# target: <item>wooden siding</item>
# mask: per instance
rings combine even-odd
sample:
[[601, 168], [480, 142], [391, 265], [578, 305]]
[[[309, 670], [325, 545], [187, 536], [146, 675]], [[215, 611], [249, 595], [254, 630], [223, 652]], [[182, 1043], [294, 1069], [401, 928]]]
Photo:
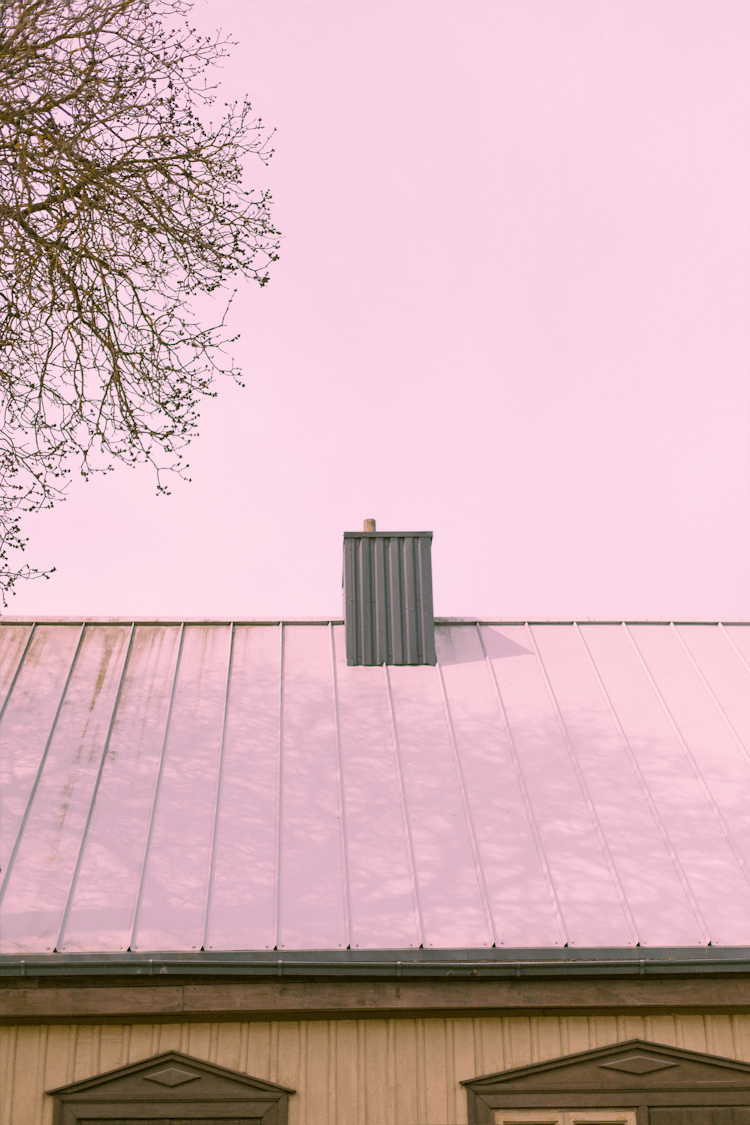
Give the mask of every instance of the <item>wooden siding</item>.
[[339, 1020], [232, 1023], [167, 1023], [115, 1025], [0, 1026], [0, 1125], [51, 1125], [51, 1102], [43, 1091], [172, 1049], [296, 1089], [297, 1094], [290, 1099], [290, 1125], [465, 1125], [467, 1096], [458, 1083], [463, 1079], [637, 1037], [750, 1062], [750, 1015], [676, 1015], [626, 1016], [560, 1016]]

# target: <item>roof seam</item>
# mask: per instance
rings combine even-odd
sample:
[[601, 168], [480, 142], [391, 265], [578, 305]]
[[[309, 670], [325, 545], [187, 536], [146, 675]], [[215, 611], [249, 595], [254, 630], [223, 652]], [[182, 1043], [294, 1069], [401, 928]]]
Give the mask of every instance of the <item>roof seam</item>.
[[336, 757], [337, 797], [342, 883], [344, 922], [344, 946], [349, 947], [351, 943], [351, 922], [347, 838], [345, 826], [345, 812], [344, 789], [341, 748], [339, 707], [335, 640], [333, 623], [330, 628], [331, 661], [335, 749]]
[[28, 796], [21, 821], [18, 827], [15, 840], [9, 858], [4, 877], [0, 883], [0, 905], [9, 885], [14, 864], [23, 839], [25, 829], [44, 768], [60, 715], [81, 648], [86, 627], [84, 623], [81, 628], [71, 662], [45, 745]]
[[226, 736], [234, 652], [234, 623], [230, 623], [230, 631], [226, 686], [223, 711], [218, 769], [215, 789], [211, 839], [207, 882], [204, 906], [204, 920], [201, 946], [205, 949], [209, 931], [211, 901], [215, 870], [216, 844], [219, 821], [219, 807], [220, 803], [224, 768]]
[[672, 863], [705, 942], [710, 945], [710, 934], [686, 874], [679, 859], [666, 827], [657, 808], [656, 803], [617, 713], [604, 684], [603, 679], [594, 661], [580, 627], [576, 625], [576, 631], [613, 722], [623, 745], [631, 767], [640, 787], [647, 805]]
[[397, 780], [407, 862], [410, 879], [417, 941], [418, 946], [423, 946], [425, 937], [421, 906], [418, 890], [416, 866], [409, 813], [407, 804], [396, 719], [388, 664], [382, 664], [384, 672], [392, 737], [392, 741]]
[[746, 880], [750, 885], [750, 869], [702, 773], [688, 744], [670, 710], [638, 646], [627, 625], [623, 626], [635, 650], [652, 688], [677, 739], [710, 808]]
[[676, 625], [672, 623], [671, 627], [696, 674], [719, 715], [745, 760], [750, 766], [750, 753], [735, 729], [729, 717], [713, 691], [707, 679]]
[[135, 632], [135, 623], [131, 629], [115, 696], [99, 763], [79, 843], [72, 875], [61, 918], [55, 945], [56, 950], [60, 948], [63, 941], [69, 914], [77, 884], [95, 804], [108, 753], [129, 662], [132, 651]]
[[0, 722], [2, 722], [8, 704], [15, 687], [37, 627], [36, 622], [33, 622], [29, 633], [18, 661], [16, 668], [12, 677], [0, 710]]
[[442, 668], [439, 663], [435, 666], [453, 760], [463, 811], [468, 833], [488, 935], [493, 945], [498, 943], [494, 925], [494, 920], [490, 909], [485, 876], [474, 826], [469, 805], [450, 707], [443, 675]]
[[526, 627], [535, 656], [562, 735], [575, 776], [598, 840], [613, 884], [634, 944], [640, 944], [638, 930], [616, 867], [600, 820], [588, 789], [581, 765], [576, 754], [560, 705], [555, 693], [531, 625], [527, 623]]
[[485, 665], [494, 693], [503, 730], [532, 835], [534, 841], [550, 899], [553, 913], [563, 945], [568, 946], [568, 936], [559, 899], [541, 837], [515, 743], [494, 667], [486, 649], [479, 622], [475, 624], [484, 657]]
[[134, 907], [133, 918], [129, 943], [129, 949], [135, 949], [140, 908], [142, 903], [143, 888], [152, 839], [161, 780], [163, 773], [166, 751], [175, 696], [183, 649], [184, 633], [184, 622], [181, 629], [168, 710], [165, 725], [158, 771], [156, 777], [147, 833], [144, 848], [139, 881]]

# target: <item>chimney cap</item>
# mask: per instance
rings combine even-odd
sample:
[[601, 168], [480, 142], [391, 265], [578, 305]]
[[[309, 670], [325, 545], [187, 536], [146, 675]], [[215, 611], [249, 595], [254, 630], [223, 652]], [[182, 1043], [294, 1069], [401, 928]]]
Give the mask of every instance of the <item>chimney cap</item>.
[[376, 519], [365, 519], [363, 525], [363, 531], [366, 532], [372, 533], [376, 532]]
[[362, 538], [373, 535], [383, 538], [402, 538], [406, 537], [417, 538], [433, 538], [433, 531], [366, 531], [362, 531], [348, 531], [344, 532], [344, 539], [357, 538]]

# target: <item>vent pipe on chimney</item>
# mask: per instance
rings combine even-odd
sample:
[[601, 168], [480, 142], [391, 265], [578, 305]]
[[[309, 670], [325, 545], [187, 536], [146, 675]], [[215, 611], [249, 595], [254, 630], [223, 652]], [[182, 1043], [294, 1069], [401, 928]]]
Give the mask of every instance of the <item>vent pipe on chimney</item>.
[[365, 520], [363, 532], [344, 532], [344, 574], [347, 665], [432, 665], [436, 664], [431, 565], [432, 532], [377, 532], [375, 520]]

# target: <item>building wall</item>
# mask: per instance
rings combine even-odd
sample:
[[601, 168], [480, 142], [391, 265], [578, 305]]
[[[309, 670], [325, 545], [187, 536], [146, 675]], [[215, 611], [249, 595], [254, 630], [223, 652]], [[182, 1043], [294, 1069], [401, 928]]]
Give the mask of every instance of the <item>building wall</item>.
[[459, 1080], [636, 1037], [690, 1049], [750, 1061], [750, 1015], [676, 1015], [569, 1016], [338, 1020], [232, 1023], [163, 1023], [123, 1025], [37, 1025], [0, 1027], [0, 1125], [51, 1125], [51, 1101], [43, 1091], [172, 1049], [297, 1089], [290, 1101], [290, 1125], [463, 1125], [466, 1121], [466, 1097]]

